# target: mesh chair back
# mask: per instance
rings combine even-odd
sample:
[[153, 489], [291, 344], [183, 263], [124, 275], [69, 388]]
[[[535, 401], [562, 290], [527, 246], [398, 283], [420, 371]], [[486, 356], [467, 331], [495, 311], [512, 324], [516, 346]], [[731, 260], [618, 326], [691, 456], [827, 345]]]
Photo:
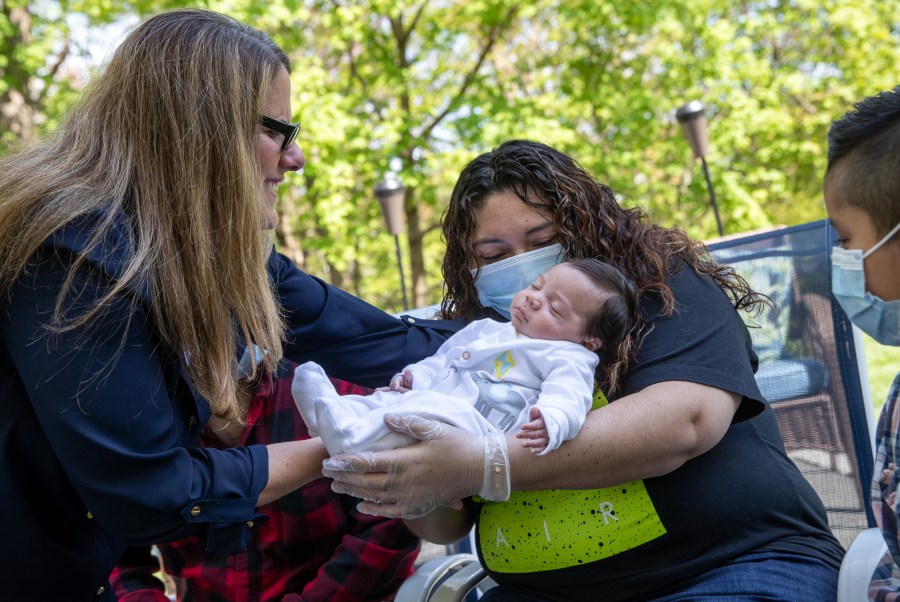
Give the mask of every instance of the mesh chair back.
[[788, 454], [817, 491], [825, 504], [833, 531], [846, 548], [860, 531], [875, 524], [868, 502], [869, 486], [872, 476], [872, 410], [867, 387], [860, 371], [862, 349], [848, 319], [830, 293], [830, 252], [835, 236], [826, 219], [818, 222], [712, 243], [708, 248], [719, 261], [732, 265], [757, 291], [768, 295], [775, 306], [757, 315], [741, 312], [750, 330], [755, 350], [761, 360], [756, 380], [775, 413]]

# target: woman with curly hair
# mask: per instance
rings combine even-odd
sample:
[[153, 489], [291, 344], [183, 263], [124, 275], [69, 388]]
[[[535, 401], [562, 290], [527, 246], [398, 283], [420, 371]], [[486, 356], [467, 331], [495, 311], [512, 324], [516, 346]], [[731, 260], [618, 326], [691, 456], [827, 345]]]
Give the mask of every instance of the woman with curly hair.
[[[829, 529], [822, 501], [787, 456], [772, 412], [753, 379], [757, 360], [739, 310], [752, 311], [767, 302], [729, 267], [713, 261], [703, 246], [677, 229], [653, 225], [642, 210], [621, 208], [613, 193], [566, 155], [538, 142], [511, 140], [473, 160], [461, 173], [442, 224], [448, 247], [443, 266], [446, 288], [443, 315], [468, 321], [508, 313], [510, 292], [545, 266], [547, 256], [592, 257], [613, 264], [636, 284], [641, 300], [632, 353], [621, 361], [600, 360], [606, 371], [598, 382], [610, 401], [590, 413], [579, 435], [546, 457], [534, 457], [501, 437], [476, 437], [445, 425], [405, 416], [389, 416], [391, 427], [423, 440], [407, 448], [367, 455], [345, 455], [327, 459], [325, 474], [336, 478], [334, 489], [369, 500], [359, 507], [368, 512], [415, 519], [407, 522], [425, 538], [448, 542], [463, 537], [475, 520], [479, 558], [500, 587], [489, 590], [483, 600], [777, 600], [795, 602], [834, 599], [842, 550]], [[476, 496], [461, 512], [443, 506], [447, 501]]]

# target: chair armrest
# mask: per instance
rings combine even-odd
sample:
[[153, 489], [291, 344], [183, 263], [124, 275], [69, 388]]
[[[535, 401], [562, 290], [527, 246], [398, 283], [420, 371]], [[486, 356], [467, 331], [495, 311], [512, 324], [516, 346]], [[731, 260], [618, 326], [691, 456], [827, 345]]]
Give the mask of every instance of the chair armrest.
[[449, 577], [467, 565], [474, 565], [480, 568], [477, 557], [471, 554], [455, 554], [453, 555], [440, 557], [429, 560], [423, 564], [402, 584], [395, 597], [395, 602], [428, 602], [436, 588]]
[[489, 589], [497, 584], [489, 577], [480, 563], [476, 561], [466, 565], [437, 586], [430, 602], [462, 602], [470, 591], [477, 587]]
[[857, 602], [868, 599], [868, 589], [873, 573], [888, 550], [879, 528], [868, 528], [860, 533], [853, 541], [842, 562], [839, 574], [837, 602]]

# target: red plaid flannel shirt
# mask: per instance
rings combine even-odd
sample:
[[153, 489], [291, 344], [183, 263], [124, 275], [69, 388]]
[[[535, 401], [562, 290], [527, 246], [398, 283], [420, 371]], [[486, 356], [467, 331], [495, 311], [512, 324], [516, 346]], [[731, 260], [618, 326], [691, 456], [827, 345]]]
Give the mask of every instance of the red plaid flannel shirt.
[[[400, 521], [360, 514], [354, 509], [359, 500], [331, 492], [329, 480], [321, 478], [259, 509], [270, 519], [258, 527], [246, 551], [232, 556], [207, 555], [197, 537], [158, 546], [166, 571], [176, 581], [178, 599], [196, 602], [276, 601], [285, 602], [346, 602], [391, 600], [404, 579], [410, 575], [420, 542]], [[308, 438], [309, 434], [289, 393], [295, 364], [285, 362], [274, 379], [262, 379], [252, 399], [240, 445], [264, 444]], [[160, 566], [148, 548], [133, 548], [128, 550], [111, 576], [111, 582], [121, 602], [165, 602], [164, 585], [153, 574]], [[369, 393], [369, 389], [334, 380], [340, 394]], [[200, 445], [222, 448], [217, 438], [206, 434]]]

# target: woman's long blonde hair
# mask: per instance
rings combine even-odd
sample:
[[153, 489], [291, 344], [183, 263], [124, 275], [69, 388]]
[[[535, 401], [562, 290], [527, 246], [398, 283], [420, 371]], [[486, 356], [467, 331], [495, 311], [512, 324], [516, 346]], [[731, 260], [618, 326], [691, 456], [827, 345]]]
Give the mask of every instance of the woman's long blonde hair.
[[[182, 9], [163, 13], [141, 23], [127, 36], [53, 137], [0, 161], [0, 300], [10, 294], [24, 267], [50, 235], [75, 220], [86, 219], [95, 224], [87, 249], [77, 258], [55, 308], [54, 329], [62, 331], [88, 326], [115, 300], [125, 298], [137, 303], [137, 290], [150, 291], [152, 318], [164, 344], [182, 359], [197, 391], [210, 402], [214, 414], [239, 421], [244, 415], [236, 394], [236, 351], [248, 341], [267, 351], [265, 366], [273, 370], [281, 356], [282, 318], [264, 265], [271, 245], [261, 227], [259, 202], [263, 182], [254, 144], [256, 125], [276, 73], [290, 68], [285, 54], [264, 33], [211, 11]], [[62, 301], [90, 249], [107, 251], [101, 244], [118, 222], [126, 225], [131, 253], [119, 279], [110, 284], [98, 304], [74, 316]]]

